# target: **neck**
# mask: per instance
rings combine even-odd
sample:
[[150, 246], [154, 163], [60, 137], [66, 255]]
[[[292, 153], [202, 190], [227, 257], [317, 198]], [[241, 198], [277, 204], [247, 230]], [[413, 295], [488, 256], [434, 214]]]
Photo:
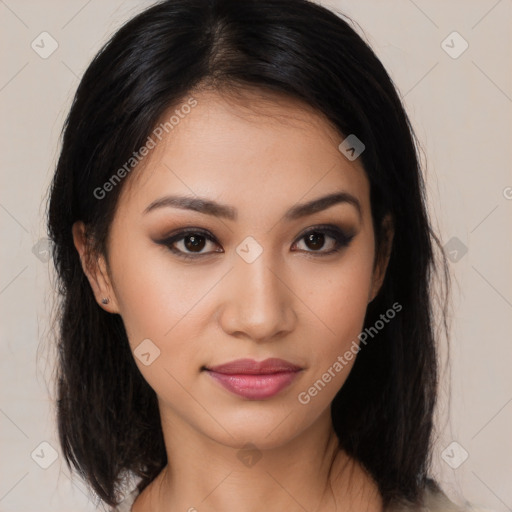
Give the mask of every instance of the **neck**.
[[328, 512], [332, 511], [343, 512], [363, 510], [381, 511], [382, 507], [381, 497], [374, 482], [357, 462], [340, 449], [339, 441], [332, 426], [328, 408], [317, 421], [298, 436], [284, 444], [268, 449], [230, 447], [217, 442], [173, 418], [167, 417], [163, 411], [162, 418], [167, 455], [169, 463], [136, 501], [133, 512], [145, 510], [160, 511], [180, 510], [192, 512], [211, 512], [221, 510], [236, 510], [240, 512], [275, 512], [285, 510], [292, 512]]

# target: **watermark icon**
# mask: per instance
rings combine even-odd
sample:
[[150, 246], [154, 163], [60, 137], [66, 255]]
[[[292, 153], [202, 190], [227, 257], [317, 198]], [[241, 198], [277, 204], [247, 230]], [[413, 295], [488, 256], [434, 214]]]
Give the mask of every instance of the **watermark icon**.
[[338, 356], [336, 361], [323, 373], [321, 377], [317, 380], [306, 390], [298, 394], [298, 400], [301, 404], [305, 405], [309, 403], [313, 397], [317, 396], [319, 392], [323, 390], [329, 382], [335, 378], [349, 363], [358, 354], [361, 349], [360, 344], [367, 345], [369, 335], [372, 339], [387, 324], [402, 310], [402, 305], [396, 301], [385, 313], [380, 315], [380, 319], [375, 322], [373, 326], [365, 328], [358, 336], [359, 343], [354, 339], [349, 349], [342, 355]]
[[469, 46], [468, 42], [463, 38], [461, 34], [456, 31], [452, 31], [441, 43], [441, 48], [453, 59], [457, 59], [466, 51]]
[[40, 261], [44, 262], [48, 262], [51, 256], [51, 243], [50, 239], [46, 238], [41, 238], [32, 248], [32, 252]]
[[145, 144], [136, 151], [133, 152], [131, 157], [100, 187], [95, 188], [93, 192], [94, 197], [100, 200], [106, 197], [107, 193], [113, 190], [121, 181], [128, 174], [144, 159], [157, 144], [157, 140], [161, 141], [165, 133], [167, 134], [174, 129], [185, 116], [190, 113], [192, 108], [198, 105], [196, 98], [190, 97], [188, 101], [175, 111], [166, 122], [160, 124], [153, 130], [151, 135], [147, 139]]
[[448, 259], [453, 263], [457, 263], [468, 251], [468, 247], [458, 238], [454, 236], [444, 245], [444, 249]]
[[33, 450], [31, 454], [31, 458], [43, 469], [47, 469], [57, 460], [58, 456], [58, 452], [47, 442], [43, 441]]
[[453, 469], [456, 469], [462, 465], [466, 461], [469, 456], [469, 454], [460, 444], [454, 441], [447, 446], [441, 454], [441, 458]]
[[236, 247], [236, 251], [239, 256], [247, 263], [251, 263], [255, 261], [259, 257], [263, 251], [262, 247], [252, 236], [248, 236]]
[[31, 42], [31, 47], [41, 58], [46, 59], [50, 57], [57, 49], [59, 45], [57, 41], [47, 32], [43, 31]]
[[237, 457], [245, 466], [250, 467], [254, 466], [262, 457], [261, 451], [253, 444], [247, 442], [237, 453]]
[[362, 153], [366, 149], [364, 144], [355, 134], [351, 134], [341, 142], [338, 147], [339, 151], [344, 154], [344, 155], [349, 161], [353, 161], [357, 159]]
[[152, 364], [160, 355], [160, 350], [156, 344], [149, 339], [145, 339], [134, 349], [134, 355], [141, 361], [143, 365], [148, 366]]

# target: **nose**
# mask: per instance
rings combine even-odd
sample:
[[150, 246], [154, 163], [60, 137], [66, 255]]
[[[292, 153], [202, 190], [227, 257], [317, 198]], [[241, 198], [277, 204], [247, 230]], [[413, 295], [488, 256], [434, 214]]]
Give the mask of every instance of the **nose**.
[[286, 280], [281, 268], [267, 259], [265, 251], [255, 261], [248, 263], [241, 258], [235, 258], [234, 267], [229, 274], [229, 281], [225, 293], [225, 300], [218, 317], [220, 325], [224, 331], [232, 336], [249, 339], [259, 342], [264, 342], [279, 338], [294, 330], [297, 319], [294, 307], [295, 296]]

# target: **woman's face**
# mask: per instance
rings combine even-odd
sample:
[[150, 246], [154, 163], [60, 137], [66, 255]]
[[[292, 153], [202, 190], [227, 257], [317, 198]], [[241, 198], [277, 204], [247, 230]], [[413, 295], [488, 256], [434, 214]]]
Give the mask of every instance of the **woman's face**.
[[[175, 428], [184, 428], [235, 448], [249, 442], [263, 448], [279, 445], [299, 435], [324, 415], [353, 366], [354, 358], [333, 372], [336, 363], [358, 340], [368, 303], [378, 291], [383, 275], [374, 271], [375, 246], [369, 198], [369, 184], [358, 159], [350, 162], [337, 148], [343, 139], [316, 113], [287, 98], [252, 97], [259, 114], [213, 93], [196, 94], [197, 105], [178, 121], [127, 180], [119, 201], [108, 241], [109, 278], [96, 296], [110, 296], [106, 310], [121, 314], [139, 370], [158, 396], [163, 420]], [[242, 358], [259, 362], [275, 357], [288, 362], [261, 367], [238, 365], [215, 372], [210, 369]], [[319, 202], [316, 207], [303, 206], [332, 194], [340, 194], [338, 201]], [[324, 379], [316, 392], [308, 392], [319, 379]], [[189, 207], [179, 198], [188, 198]]]

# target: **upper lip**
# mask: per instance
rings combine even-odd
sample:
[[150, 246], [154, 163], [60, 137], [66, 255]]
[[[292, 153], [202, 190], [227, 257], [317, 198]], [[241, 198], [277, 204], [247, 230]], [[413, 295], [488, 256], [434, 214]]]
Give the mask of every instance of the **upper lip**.
[[279, 358], [270, 358], [259, 362], [251, 359], [240, 359], [216, 366], [206, 367], [206, 370], [224, 374], [248, 374], [252, 375], [269, 374], [287, 372], [294, 372], [302, 369], [301, 367]]

